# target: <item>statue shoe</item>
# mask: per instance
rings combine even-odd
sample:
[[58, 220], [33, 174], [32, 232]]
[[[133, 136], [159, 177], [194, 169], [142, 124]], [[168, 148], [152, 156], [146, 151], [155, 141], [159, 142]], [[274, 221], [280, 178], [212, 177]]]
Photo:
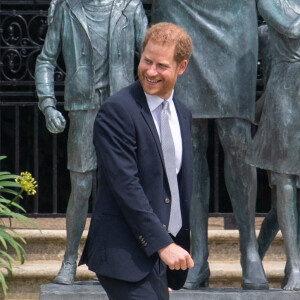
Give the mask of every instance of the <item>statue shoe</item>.
[[242, 288], [245, 290], [264, 290], [269, 289], [269, 285], [260, 259], [258, 253], [256, 252], [257, 253], [253, 253], [247, 257], [245, 257], [247, 256], [242, 254], [241, 259], [241, 266], [243, 271]]
[[77, 263], [76, 262], [72, 263], [63, 261], [60, 269], [57, 275], [53, 281], [53, 283], [59, 284], [70, 285], [74, 283], [74, 279], [76, 272], [77, 267]]
[[[209, 269], [208, 265], [207, 268], [203, 271], [195, 275], [189, 273], [189, 275], [185, 284], [183, 288], [187, 289], [194, 290], [201, 288], [205, 288], [209, 286], [210, 269]], [[189, 270], [190, 273], [194, 268], [195, 268], [195, 266], [193, 269]]]

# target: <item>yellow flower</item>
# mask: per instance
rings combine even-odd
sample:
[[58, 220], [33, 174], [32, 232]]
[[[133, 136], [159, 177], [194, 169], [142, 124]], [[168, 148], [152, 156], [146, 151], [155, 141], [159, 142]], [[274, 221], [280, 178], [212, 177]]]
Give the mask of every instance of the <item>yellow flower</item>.
[[31, 173], [27, 172], [21, 172], [20, 176], [18, 176], [15, 180], [16, 182], [20, 184], [22, 189], [29, 195], [34, 195], [36, 192], [35, 188], [37, 187], [37, 183], [36, 182], [32, 176]]

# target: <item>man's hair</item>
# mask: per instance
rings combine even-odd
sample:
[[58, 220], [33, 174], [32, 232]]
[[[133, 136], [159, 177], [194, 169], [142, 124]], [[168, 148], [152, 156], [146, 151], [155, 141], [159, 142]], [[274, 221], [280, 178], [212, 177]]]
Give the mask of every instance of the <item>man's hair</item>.
[[191, 38], [184, 29], [172, 23], [161, 22], [151, 26], [146, 33], [142, 46], [142, 51], [144, 51], [146, 46], [149, 41], [165, 44], [175, 45], [174, 58], [177, 63], [179, 63], [183, 60], [189, 60], [192, 54], [193, 47]]

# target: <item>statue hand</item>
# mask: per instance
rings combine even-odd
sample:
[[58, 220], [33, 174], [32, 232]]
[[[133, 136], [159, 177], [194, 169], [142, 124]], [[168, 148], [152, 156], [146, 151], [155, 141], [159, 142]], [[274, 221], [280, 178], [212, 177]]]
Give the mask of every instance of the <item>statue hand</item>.
[[44, 113], [46, 121], [46, 126], [48, 130], [52, 133], [56, 134], [61, 132], [65, 129], [66, 123], [66, 121], [62, 114], [56, 109], [53, 107], [47, 107], [44, 111]]

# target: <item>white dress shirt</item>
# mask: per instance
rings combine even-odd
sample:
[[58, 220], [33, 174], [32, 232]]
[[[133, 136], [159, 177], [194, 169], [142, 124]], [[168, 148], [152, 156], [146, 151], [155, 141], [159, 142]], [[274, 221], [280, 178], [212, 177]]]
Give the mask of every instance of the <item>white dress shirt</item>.
[[171, 131], [175, 149], [176, 169], [176, 173], [178, 174], [180, 170], [182, 162], [182, 141], [180, 127], [178, 118], [177, 114], [173, 100], [173, 96], [174, 90], [169, 99], [165, 100], [155, 95], [150, 95], [145, 93], [147, 101], [148, 106], [152, 115], [159, 137], [161, 140], [160, 133], [160, 128], [162, 104], [163, 101], [168, 101], [169, 103], [168, 109], [169, 119], [169, 123]]

